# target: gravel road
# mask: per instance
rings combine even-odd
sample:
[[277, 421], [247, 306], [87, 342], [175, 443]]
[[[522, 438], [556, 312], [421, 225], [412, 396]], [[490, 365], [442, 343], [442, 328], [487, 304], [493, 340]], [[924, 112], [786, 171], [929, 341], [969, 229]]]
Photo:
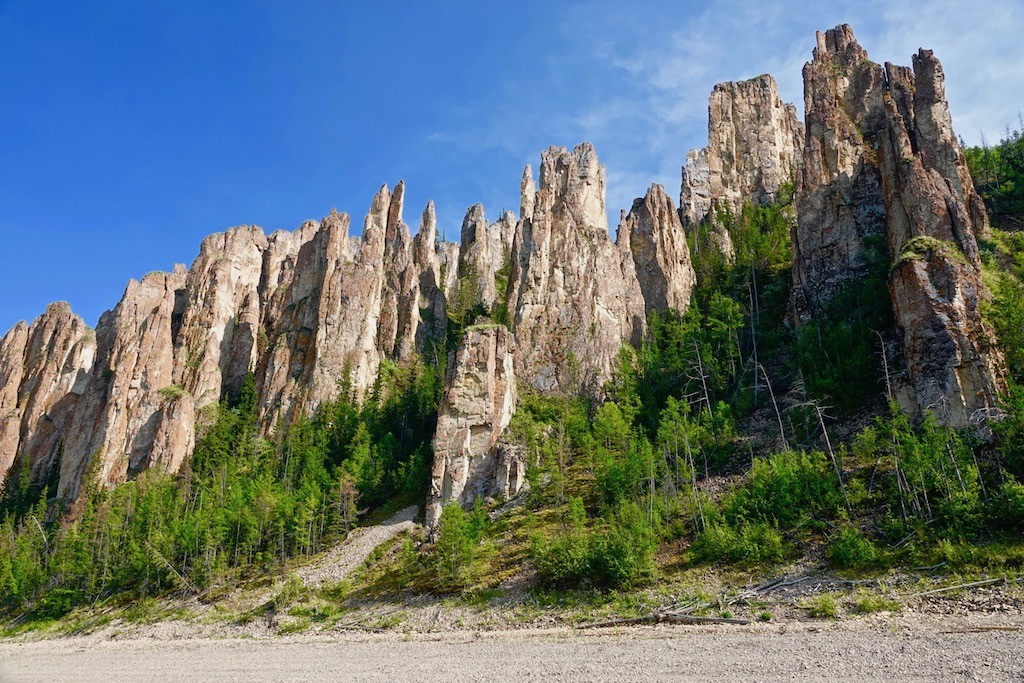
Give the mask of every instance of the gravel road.
[[486, 633], [343, 635], [328, 639], [303, 638], [262, 640], [103, 640], [80, 638], [19, 643], [0, 642], [0, 680], [7, 682], [36, 681], [292, 681], [307, 680], [398, 681], [634, 681], [657, 680], [686, 681], [729, 680], [786, 681], [1024, 681], [1024, 637], [1017, 627], [970, 629], [948, 624], [914, 624], [898, 620], [818, 627], [653, 627], [606, 633], [562, 631], [515, 631]]

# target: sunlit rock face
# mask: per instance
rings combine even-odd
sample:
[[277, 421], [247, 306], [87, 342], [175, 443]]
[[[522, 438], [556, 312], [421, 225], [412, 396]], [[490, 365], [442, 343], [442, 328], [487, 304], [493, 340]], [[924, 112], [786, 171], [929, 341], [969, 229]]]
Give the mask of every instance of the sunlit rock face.
[[680, 215], [685, 224], [695, 226], [705, 221], [713, 228], [709, 232], [710, 246], [719, 250], [730, 260], [734, 257], [730, 235], [719, 219], [719, 213], [727, 212], [737, 216], [745, 202], [764, 204], [776, 201], [784, 186], [795, 183], [804, 144], [804, 128], [794, 106], [781, 101], [775, 79], [768, 74], [750, 80], [717, 84], [710, 95], [708, 111], [708, 145], [700, 150], [692, 150], [686, 155], [680, 198]]
[[517, 400], [516, 380], [513, 363], [513, 337], [504, 326], [485, 323], [468, 330], [449, 361], [433, 446], [434, 450], [431, 485], [426, 514], [426, 525], [434, 527], [440, 518], [443, 505], [453, 501], [468, 506], [478, 497], [515, 495], [524, 483], [525, 465], [514, 448], [499, 441], [512, 418]]
[[994, 407], [1003, 385], [1003, 361], [978, 306], [988, 295], [982, 282], [977, 236], [988, 233], [986, 213], [973, 185], [949, 115], [941, 66], [930, 51], [922, 50], [913, 58], [913, 68], [874, 64], [858, 44], [849, 26], [843, 25], [819, 34], [813, 60], [804, 67], [807, 132], [801, 181], [797, 194], [798, 224], [794, 237], [794, 288], [792, 306], [797, 324], [810, 321], [866, 274], [868, 248], [883, 249], [888, 253], [890, 294], [896, 326], [901, 337], [906, 376], [896, 380], [896, 395], [904, 409], [918, 418], [930, 410], [942, 424], [965, 426]]
[[14, 465], [27, 469], [32, 480], [42, 480], [57, 466], [62, 436], [79, 397], [83, 393], [95, 356], [95, 335], [65, 302], [48, 305], [46, 312], [28, 326], [19, 322], [0, 342], [0, 484]]
[[553, 147], [542, 154], [538, 188], [524, 180], [521, 217], [512, 249], [509, 301], [517, 344], [517, 371], [522, 383], [542, 392], [570, 392], [582, 390], [597, 394], [612, 372], [614, 361], [623, 343], [638, 342], [645, 328], [644, 299], [631, 264], [625, 268], [621, 254], [609, 237], [605, 204], [605, 171], [590, 143], [583, 143], [571, 151]]
[[620, 248], [628, 250], [643, 297], [647, 314], [654, 310], [661, 311], [670, 308], [683, 313], [689, 306], [696, 281], [684, 230], [675, 207], [662, 186], [655, 184], [648, 191], [645, 197], [635, 200], [629, 213], [622, 218], [617, 239]]

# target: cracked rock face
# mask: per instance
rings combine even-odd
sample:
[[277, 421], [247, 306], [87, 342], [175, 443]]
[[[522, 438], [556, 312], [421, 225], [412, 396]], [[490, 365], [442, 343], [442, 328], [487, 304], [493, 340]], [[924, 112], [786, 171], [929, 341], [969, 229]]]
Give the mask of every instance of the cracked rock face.
[[173, 385], [175, 364], [172, 326], [182, 312], [180, 308], [187, 273], [180, 265], [173, 273], [151, 273], [139, 281], [131, 280], [118, 307], [102, 316], [96, 331], [97, 348], [96, 359], [85, 393], [79, 399], [65, 439], [58, 496], [71, 499], [76, 496], [87, 470], [93, 470], [99, 481], [110, 485], [122, 482], [142, 468], [147, 461], [171, 461], [176, 456], [160, 452], [153, 439], [160, 423], [165, 391]]
[[886, 90], [884, 68], [870, 61], [849, 27], [844, 25], [819, 34], [812, 60], [803, 69], [806, 125], [806, 138], [796, 200], [798, 225], [794, 233], [794, 281], [793, 308], [798, 321], [805, 322], [828, 306], [843, 289], [867, 274], [866, 250], [870, 241], [885, 244], [885, 207], [878, 165], [878, 136], [884, 126], [882, 100]]
[[621, 221], [617, 242], [622, 248], [628, 248], [645, 304], [645, 312], [649, 314], [653, 310], [662, 311], [670, 307], [681, 313], [689, 307], [696, 281], [685, 233], [676, 210], [662, 186], [656, 184], [651, 186], [644, 198], [635, 200], [631, 210]]
[[720, 83], [715, 86], [709, 99], [708, 145], [699, 151], [692, 150], [686, 155], [680, 198], [680, 213], [685, 224], [694, 225], [707, 221], [718, 228], [711, 233], [717, 238], [716, 247], [728, 256], [732, 257], [732, 246], [727, 230], [718, 224], [717, 212], [725, 210], [737, 215], [745, 201], [761, 204], [775, 202], [783, 185], [795, 182], [804, 143], [804, 130], [794, 106], [781, 101], [775, 80], [769, 74], [745, 81]]
[[994, 406], [1003, 385], [1003, 361], [980, 314], [979, 303], [988, 295], [982, 282], [977, 236], [988, 233], [987, 219], [951, 125], [941, 66], [930, 51], [922, 50], [913, 58], [913, 69], [870, 62], [847, 25], [819, 34], [813, 60], [804, 67], [807, 131], [803, 171], [797, 199], [798, 225], [794, 235], [794, 311], [797, 322], [807, 322], [866, 274], [866, 252], [872, 239], [880, 241], [890, 257], [889, 291], [908, 375], [899, 382], [896, 394], [904, 410], [917, 417], [930, 410], [942, 424], [961, 427]]
[[427, 527], [436, 527], [444, 504], [454, 502], [469, 506], [477, 497], [514, 495], [524, 483], [525, 466], [514, 449], [498, 441], [512, 419], [517, 399], [516, 377], [513, 368], [513, 337], [504, 326], [483, 324], [469, 329], [449, 361], [434, 441], [434, 458], [426, 518]]
[[976, 236], [988, 232], [987, 217], [968, 173], [966, 161], [954, 134], [946, 100], [942, 67], [931, 52], [923, 49], [913, 59], [913, 70], [886, 64], [890, 92], [883, 100], [886, 128], [881, 140], [881, 164], [889, 248], [895, 256], [889, 287], [908, 372], [907, 389], [899, 393], [901, 405], [910, 414], [919, 417], [928, 409], [944, 424], [962, 428], [997, 405], [998, 394], [1004, 389], [1004, 365], [993, 334], [981, 318], [979, 303], [987, 294], [981, 278], [981, 265]]
[[15, 463], [29, 469], [33, 480], [42, 480], [56, 463], [63, 433], [86, 383], [95, 355], [95, 335], [65, 302], [50, 304], [46, 311], [29, 326], [19, 322], [0, 342], [0, 484]]
[[645, 327], [645, 305], [638, 281], [610, 239], [605, 210], [605, 171], [590, 143], [583, 143], [571, 151], [553, 147], [542, 154], [539, 185], [534, 193], [531, 183], [524, 179], [522, 210], [533, 209], [518, 225], [512, 251], [509, 299], [518, 349], [517, 366], [521, 380], [541, 392], [569, 392], [581, 389], [596, 394], [610, 376], [622, 343], [638, 343]]

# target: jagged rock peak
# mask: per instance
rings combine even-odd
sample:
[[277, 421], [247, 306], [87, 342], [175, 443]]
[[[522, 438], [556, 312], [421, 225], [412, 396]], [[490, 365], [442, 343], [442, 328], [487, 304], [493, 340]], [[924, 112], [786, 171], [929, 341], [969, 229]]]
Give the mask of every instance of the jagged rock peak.
[[536, 191], [536, 186], [531, 166], [527, 164], [524, 170], [521, 182], [521, 194], [520, 219], [525, 220], [532, 216], [535, 201]]
[[44, 478], [56, 462], [64, 429], [79, 396], [84, 392], [95, 354], [95, 335], [64, 301], [48, 305], [46, 311], [29, 326], [19, 322], [0, 342], [0, 484], [12, 467], [28, 468], [31, 478], [37, 481]]
[[[108, 484], [120, 483], [155, 462], [178, 462], [187, 455], [193, 424], [187, 424], [185, 444], [178, 441], [153, 444], [162, 419], [171, 419], [161, 409], [169, 393], [180, 397], [184, 393], [174, 389], [174, 359], [173, 328], [175, 320], [182, 314], [183, 292], [186, 282], [186, 269], [178, 265], [173, 273], [149, 273], [139, 281], [131, 280], [115, 310], [104, 313], [96, 329], [96, 358], [86, 390], [78, 401], [65, 438], [58, 493], [61, 498], [74, 499], [87, 470], [94, 469], [99, 481]], [[161, 451], [165, 447], [172, 448], [171, 452]]]
[[982, 281], [977, 236], [988, 231], [987, 218], [953, 129], [945, 97], [942, 68], [931, 52], [923, 49], [913, 59], [913, 70], [886, 64], [889, 92], [883, 100], [886, 129], [881, 137], [880, 164], [885, 201], [888, 245], [894, 257], [889, 286], [908, 373], [906, 388], [899, 393], [900, 402], [909, 413], [919, 417], [928, 409], [944, 424], [963, 428], [998, 406], [998, 396], [1004, 389], [1004, 364], [993, 334], [981, 316], [980, 303], [988, 294]]
[[683, 313], [689, 306], [696, 280], [684, 229], [671, 199], [661, 185], [653, 184], [644, 197], [635, 200], [629, 213], [622, 217], [617, 240], [621, 248], [626, 248], [630, 253], [648, 314], [653, 310], [663, 311], [669, 307]]
[[781, 101], [774, 77], [766, 74], [744, 81], [726, 82], [715, 85], [709, 99], [708, 145], [700, 151], [692, 150], [686, 155], [680, 199], [680, 211], [685, 222], [693, 226], [707, 219], [715, 220], [718, 209], [738, 213], [744, 202], [765, 203], [775, 201], [782, 185], [794, 182], [803, 145], [804, 131], [794, 106]]
[[878, 136], [884, 125], [882, 99], [886, 92], [886, 78], [882, 67], [868, 60], [848, 25], [843, 25], [819, 34], [813, 58], [803, 68], [806, 127], [806, 136], [796, 198], [798, 226], [794, 233], [794, 282], [792, 306], [795, 320], [801, 323], [820, 313], [851, 283], [866, 275], [871, 262], [871, 250], [885, 241], [885, 208], [877, 162]]
[[573, 392], [582, 389], [596, 395], [607, 380], [623, 342], [638, 342], [645, 326], [644, 301], [631, 261], [624, 258], [608, 236], [605, 208], [605, 173], [591, 144], [583, 143], [571, 152], [555, 146], [542, 153], [539, 188], [534, 197], [532, 214], [518, 222], [512, 251], [509, 302], [519, 353], [517, 357], [522, 381], [543, 392]]
[[484, 322], [468, 329], [456, 351], [449, 355], [444, 394], [439, 409], [437, 428], [433, 444], [434, 454], [430, 490], [426, 512], [426, 526], [435, 527], [440, 517], [443, 506], [451, 501], [469, 506], [479, 497], [495, 495], [511, 497], [525, 484], [525, 461], [517, 450], [499, 441], [510, 422], [517, 402], [517, 389], [513, 361], [513, 337], [504, 326]]

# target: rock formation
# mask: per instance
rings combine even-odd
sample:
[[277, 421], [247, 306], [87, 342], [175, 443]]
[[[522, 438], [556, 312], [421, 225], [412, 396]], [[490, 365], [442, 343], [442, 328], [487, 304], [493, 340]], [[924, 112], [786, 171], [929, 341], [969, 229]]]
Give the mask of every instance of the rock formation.
[[804, 67], [807, 136], [798, 202], [798, 226], [794, 235], [794, 280], [793, 307], [797, 323], [825, 313], [840, 294], [866, 275], [871, 240], [882, 242], [890, 257], [889, 289], [896, 326], [900, 333], [907, 376], [896, 392], [904, 409], [917, 417], [930, 409], [943, 424], [965, 427], [976, 412], [992, 408], [1002, 387], [1002, 360], [978, 309], [985, 295], [976, 236], [989, 230], [983, 204], [975, 191], [949, 115], [941, 66], [930, 51], [922, 50], [914, 58], [914, 69], [871, 63], [846, 24], [818, 34], [813, 60]]
[[717, 211], [727, 211], [737, 215], [745, 201], [761, 204], [775, 201], [783, 185], [795, 182], [805, 135], [794, 106], [781, 101], [775, 79], [768, 74], [750, 80], [716, 84], [709, 99], [708, 145], [699, 151], [690, 150], [683, 168], [680, 201], [680, 213], [685, 223], [695, 226], [707, 220], [714, 228], [710, 234], [719, 250], [731, 258], [732, 248], [730, 235], [717, 219]]
[[44, 479], [55, 464], [60, 450], [62, 436], [79, 396], [83, 393], [95, 354], [95, 335], [65, 302], [48, 305], [46, 312], [29, 326], [19, 322], [0, 342], [0, 484], [14, 464], [28, 469], [29, 476], [36, 481]]
[[683, 312], [689, 307], [696, 281], [684, 230], [677, 211], [661, 185], [653, 184], [644, 198], [635, 200], [629, 214], [622, 216], [616, 243], [629, 251], [645, 304], [645, 311], [672, 309]]
[[434, 461], [425, 523], [430, 528], [437, 524], [444, 504], [453, 501], [466, 505], [473, 503], [478, 496], [514, 495], [523, 484], [525, 465], [514, 448], [498, 441], [511, 420], [517, 400], [516, 379], [513, 367], [513, 337], [504, 326], [483, 323], [469, 329], [449, 360], [434, 442]]
[[867, 59], [867, 54], [857, 42], [850, 27], [843, 25], [819, 35], [812, 61], [803, 68], [806, 127], [806, 139], [796, 200], [798, 225], [794, 233], [794, 282], [793, 305], [796, 317], [802, 322], [822, 312], [846, 286], [867, 274], [866, 243], [873, 240], [881, 246], [885, 238], [885, 209], [877, 160], [878, 153], [877, 138], [884, 125], [882, 102], [886, 89], [884, 69]]
[[109, 484], [121, 483], [151, 462], [168, 462], [181, 459], [175, 454], [159, 452], [153, 438], [170, 414], [164, 407], [167, 392], [178, 393], [174, 388], [174, 348], [172, 330], [175, 320], [180, 318], [187, 273], [182, 265], [172, 273], [150, 273], [139, 281], [131, 280], [118, 306], [102, 316], [96, 330], [96, 358], [86, 390], [79, 400], [65, 438], [58, 495], [65, 498], [74, 498], [88, 469], [93, 470], [99, 481]]
[[531, 179], [523, 178], [522, 211], [532, 211], [518, 223], [512, 253], [512, 267], [509, 300], [518, 349], [517, 371], [522, 381], [543, 392], [570, 392], [582, 388], [596, 395], [610, 375], [622, 343], [638, 343], [645, 327], [645, 304], [635, 274], [625, 272], [621, 256], [609, 238], [605, 202], [605, 173], [591, 144], [583, 143], [570, 152], [563, 148], [551, 148], [542, 154], [539, 187], [534, 193]]
[[969, 174], [965, 158], [953, 132], [946, 100], [942, 67], [930, 51], [922, 50], [913, 58], [913, 69], [886, 64], [889, 91], [883, 99], [886, 127], [881, 139], [880, 164], [885, 200], [888, 243], [894, 260], [889, 286], [896, 320], [901, 333], [910, 389], [899, 394], [904, 410], [917, 417], [930, 409], [942, 423], [960, 427], [969, 425], [975, 412], [994, 408], [1003, 385], [1003, 362], [991, 331], [982, 320], [979, 303], [986, 294], [981, 278], [981, 265], [976, 236], [988, 231], [987, 216]]

